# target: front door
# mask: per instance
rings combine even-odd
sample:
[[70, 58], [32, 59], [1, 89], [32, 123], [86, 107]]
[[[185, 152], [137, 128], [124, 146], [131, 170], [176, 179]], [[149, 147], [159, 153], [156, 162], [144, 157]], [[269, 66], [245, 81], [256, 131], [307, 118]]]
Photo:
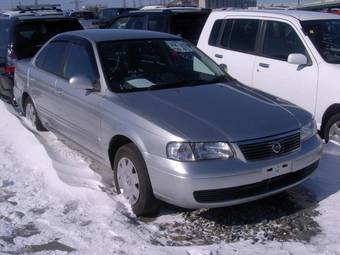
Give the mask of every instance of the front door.
[[58, 99], [57, 111], [67, 136], [71, 138], [75, 142], [92, 152], [98, 155], [100, 147], [100, 121], [101, 117], [100, 104], [101, 97], [98, 92], [71, 87], [69, 79], [73, 77], [86, 77], [95, 83], [98, 77], [94, 60], [93, 51], [91, 48], [77, 43], [69, 43], [69, 48], [64, 67], [63, 74], [63, 78], [57, 80], [56, 85], [56, 92]]
[[[314, 114], [315, 110], [317, 88], [318, 72], [318, 68], [317, 64], [305, 47], [302, 40], [291, 24], [275, 21], [267, 21], [263, 41], [262, 48], [260, 56], [256, 57], [253, 76], [253, 86], [259, 89], [287, 100], [297, 105]], [[300, 53], [307, 56], [309, 60], [308, 65], [302, 66], [288, 63], [288, 56], [293, 53]]]

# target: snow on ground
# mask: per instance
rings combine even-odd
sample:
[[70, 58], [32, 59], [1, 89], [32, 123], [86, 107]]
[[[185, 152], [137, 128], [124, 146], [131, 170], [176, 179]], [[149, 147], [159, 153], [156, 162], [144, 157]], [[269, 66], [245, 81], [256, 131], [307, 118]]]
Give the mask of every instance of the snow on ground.
[[187, 211], [165, 205], [156, 219], [139, 219], [134, 217], [125, 201], [113, 192], [111, 172], [66, 145], [50, 132], [36, 132], [8, 105], [0, 102], [0, 254], [130, 254], [177, 254], [182, 255], [262, 254], [340, 254], [340, 165], [340, 148], [332, 144], [326, 145], [319, 169], [312, 178], [299, 187], [282, 195], [236, 207], [210, 210]]

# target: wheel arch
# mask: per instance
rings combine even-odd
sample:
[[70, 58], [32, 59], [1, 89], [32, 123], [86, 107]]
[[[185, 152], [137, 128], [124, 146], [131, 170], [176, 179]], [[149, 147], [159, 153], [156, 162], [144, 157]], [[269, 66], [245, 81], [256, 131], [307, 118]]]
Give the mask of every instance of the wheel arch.
[[340, 113], [340, 104], [338, 103], [336, 104], [334, 104], [328, 107], [324, 114], [323, 114], [321, 126], [321, 133], [323, 137], [324, 135], [325, 127], [327, 123], [331, 117], [338, 113]]
[[133, 143], [138, 149], [141, 154], [142, 154], [142, 151], [139, 144], [132, 138], [129, 137], [125, 135], [119, 134], [118, 134], [114, 136], [110, 139], [108, 150], [108, 155], [112, 169], [113, 169], [114, 161], [115, 156], [119, 148], [129, 143]]
[[30, 98], [30, 95], [26, 92], [24, 92], [22, 96], [21, 103], [21, 107], [24, 112], [25, 110], [25, 105], [27, 98]]

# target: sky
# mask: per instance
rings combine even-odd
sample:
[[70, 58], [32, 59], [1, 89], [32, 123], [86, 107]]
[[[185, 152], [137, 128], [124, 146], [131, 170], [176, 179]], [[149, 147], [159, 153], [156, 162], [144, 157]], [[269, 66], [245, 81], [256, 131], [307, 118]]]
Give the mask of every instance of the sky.
[[[121, 6], [123, 2], [123, 0], [81, 0], [81, 5], [92, 4], [96, 3], [103, 4], [105, 5], [114, 7], [115, 6]], [[0, 9], [5, 10], [3, 9], [8, 9], [12, 7], [15, 7], [20, 1], [21, 3], [22, 4], [30, 4], [34, 3], [34, 0], [0, 0]], [[74, 8], [74, 4], [72, 4], [73, 0], [38, 0], [38, 2], [42, 4], [53, 3], [62, 4], [62, 7], [66, 9], [70, 8]], [[134, 2], [138, 5], [142, 3], [149, 5], [156, 4], [160, 2], [159, 0], [127, 0], [127, 3], [131, 5], [132, 6]], [[295, 3], [298, 1], [296, 0], [258, 0], [258, 3]], [[314, 0], [301, 0], [302, 3], [306, 3]]]

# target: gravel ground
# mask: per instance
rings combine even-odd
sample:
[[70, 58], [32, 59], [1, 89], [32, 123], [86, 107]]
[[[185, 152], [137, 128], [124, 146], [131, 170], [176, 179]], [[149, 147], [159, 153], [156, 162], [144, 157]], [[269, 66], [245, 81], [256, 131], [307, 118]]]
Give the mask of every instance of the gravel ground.
[[176, 246], [205, 245], [219, 243], [223, 241], [227, 243], [243, 240], [250, 240], [254, 243], [258, 242], [263, 243], [274, 240], [279, 241], [297, 241], [308, 242], [312, 237], [320, 232], [320, 226], [312, 219], [319, 214], [316, 209], [317, 203], [313, 195], [305, 189], [299, 187], [292, 190], [264, 199], [246, 204], [223, 208], [188, 211], [182, 213], [183, 222], [167, 222], [158, 224], [160, 231], [153, 236], [154, 244]]

